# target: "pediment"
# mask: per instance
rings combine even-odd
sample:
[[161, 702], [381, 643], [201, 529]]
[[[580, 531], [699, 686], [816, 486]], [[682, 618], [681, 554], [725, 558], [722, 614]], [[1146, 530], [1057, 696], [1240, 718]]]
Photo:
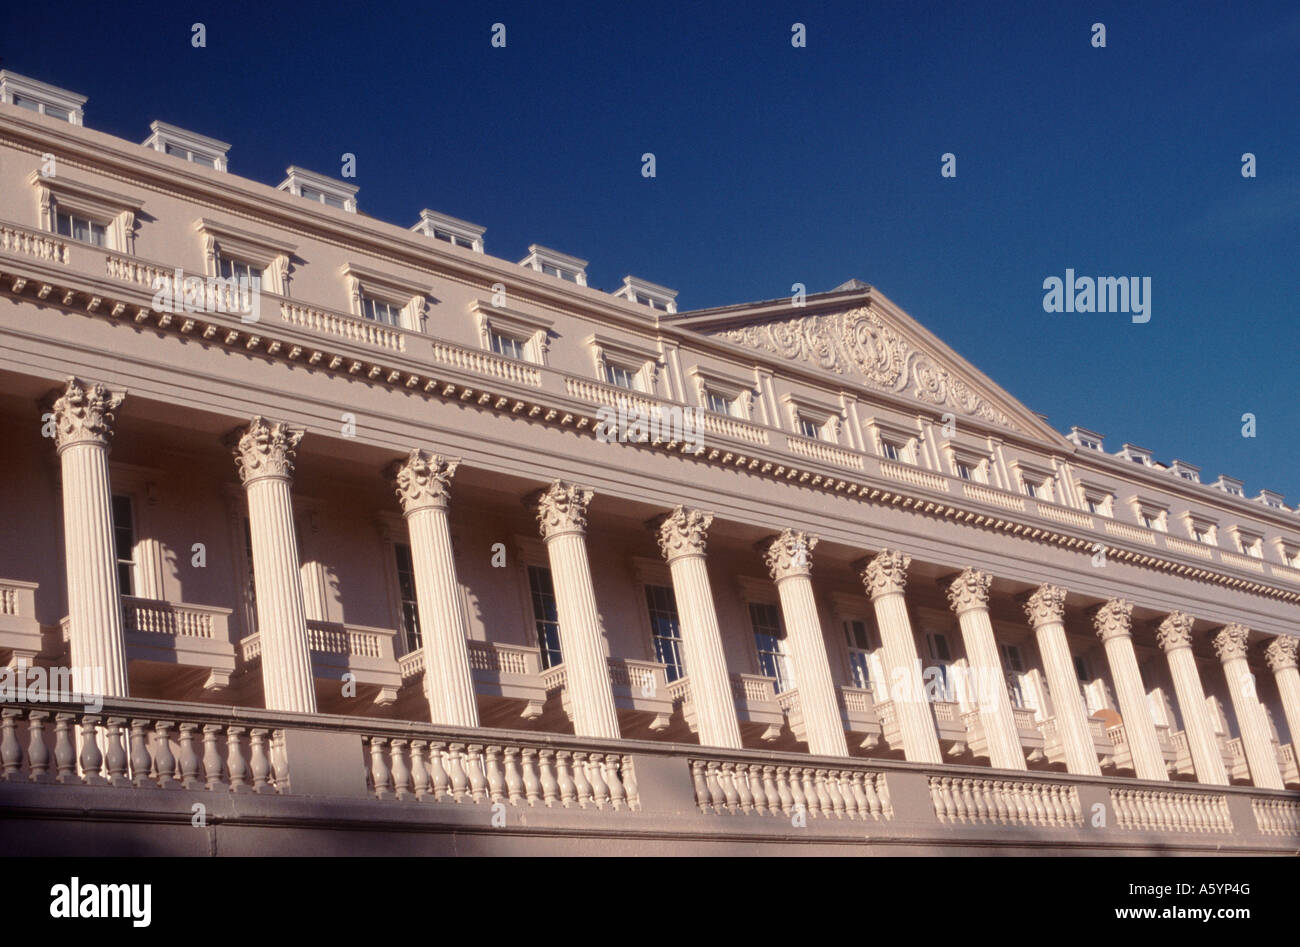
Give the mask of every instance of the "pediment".
[[1059, 441], [1061, 437], [1038, 417], [902, 312], [883, 311], [877, 299], [835, 310], [790, 317], [777, 316], [745, 324], [729, 323], [715, 327], [697, 326], [698, 331], [761, 352], [787, 359], [875, 390], [909, 398], [935, 410], [978, 419], [1013, 432]]

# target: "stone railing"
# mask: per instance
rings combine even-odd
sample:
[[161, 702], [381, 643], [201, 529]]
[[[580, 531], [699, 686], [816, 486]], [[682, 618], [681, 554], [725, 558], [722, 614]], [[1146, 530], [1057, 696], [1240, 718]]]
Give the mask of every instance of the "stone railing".
[[39, 584], [9, 579], [0, 579], [0, 617], [7, 616], [18, 618], [33, 618], [35, 611], [35, 594]]
[[396, 352], [406, 352], [406, 333], [400, 329], [392, 326], [326, 310], [299, 305], [283, 299], [280, 303], [281, 318], [283, 322], [308, 330], [390, 350]]
[[[171, 714], [160, 707], [130, 708], [118, 713], [91, 714], [38, 706], [9, 707], [0, 712], [0, 758], [3, 762], [5, 780], [24, 780], [32, 783], [146, 789], [162, 788], [259, 793], [285, 793], [289, 791], [288, 761], [284, 751], [283, 731], [269, 726], [250, 726], [195, 713], [192, 704], [187, 713]], [[161, 710], [169, 719], [159, 719], [145, 710]]]
[[364, 737], [367, 787], [379, 800], [468, 803], [485, 805], [508, 804], [513, 807], [570, 807], [634, 811], [640, 806], [630, 757], [619, 754], [556, 749], [543, 743], [530, 745], [511, 742], [458, 743], [422, 738], [418, 734], [408, 738], [373, 735]]
[[1265, 564], [1260, 559], [1224, 550], [1220, 552], [1220, 560], [1228, 565], [1263, 574], [1265, 570]]
[[384, 635], [379, 632], [360, 629], [332, 622], [308, 620], [307, 625], [309, 650], [320, 653], [375, 658], [382, 658]]
[[1170, 832], [1200, 832], [1231, 833], [1234, 827], [1228, 810], [1226, 796], [1217, 793], [1181, 792], [1123, 789], [1112, 789], [1110, 793], [1111, 804], [1120, 828]]
[[6, 224], [0, 224], [0, 251], [19, 254], [64, 265], [70, 262], [69, 242], [50, 234]]
[[1104, 529], [1107, 534], [1153, 546], [1157, 545], [1155, 534], [1150, 530], [1110, 520], [1104, 520]]
[[769, 444], [769, 435], [767, 429], [755, 424], [699, 408], [696, 415], [706, 432], [748, 441], [756, 444], [765, 445]]
[[908, 483], [941, 492], [949, 492], [948, 480], [941, 475], [906, 464], [885, 460], [881, 460], [879, 464], [881, 474], [892, 479]]
[[224, 640], [228, 637], [227, 622], [229, 610], [125, 596], [122, 600], [126, 631], [185, 637]]
[[889, 820], [894, 814], [884, 773], [858, 768], [828, 768], [759, 764], [696, 758], [688, 761], [697, 804], [704, 813], [769, 815], [783, 818], [805, 813], [808, 817], [830, 819]]
[[1165, 535], [1163, 539], [1168, 550], [1206, 560], [1213, 560], [1213, 547], [1203, 544]]
[[1278, 835], [1294, 837], [1300, 837], [1300, 801], [1253, 799], [1251, 803], [1257, 826], [1262, 833], [1269, 835]]
[[542, 383], [541, 371], [531, 364], [503, 357], [489, 352], [471, 349], [440, 340], [433, 340], [431, 350], [434, 360], [464, 371], [496, 378], [512, 383], [530, 387], [540, 387]]
[[622, 403], [627, 406], [627, 410], [641, 413], [647, 418], [655, 411], [663, 412], [672, 407], [671, 404], [661, 402], [644, 394], [578, 377], [566, 375], [564, 379], [566, 393], [573, 397], [603, 405], [616, 408]]
[[816, 439], [790, 434], [787, 439], [789, 448], [793, 453], [838, 466], [861, 471], [864, 467], [863, 456], [858, 452], [845, 449]]
[[978, 501], [1012, 510], [1023, 512], [1026, 508], [1026, 501], [1023, 497], [978, 484], [967, 482], [962, 482], [962, 491], [964, 496]]
[[1036, 504], [1038, 515], [1068, 525], [1091, 530], [1095, 528], [1093, 518], [1089, 515], [1040, 500]]
[[1042, 780], [1017, 780], [982, 778], [963, 778], [931, 776], [928, 783], [936, 817], [944, 823], [973, 823], [1063, 827], [1083, 825], [1083, 816], [1077, 789], [1063, 782]]

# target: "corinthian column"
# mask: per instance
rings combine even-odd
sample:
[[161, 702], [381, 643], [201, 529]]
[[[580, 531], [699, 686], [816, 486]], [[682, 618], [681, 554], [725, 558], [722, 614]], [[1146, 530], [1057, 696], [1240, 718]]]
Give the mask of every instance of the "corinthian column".
[[701, 745], [734, 748], [742, 747], [734, 699], [705, 560], [707, 531], [713, 519], [713, 514], [678, 506], [670, 514], [653, 521], [661, 551], [670, 568], [681, 628], [686, 668], [693, 700]]
[[968, 568], [960, 573], [941, 582], [951, 607], [958, 619], [968, 660], [975, 671], [978, 714], [984, 730], [991, 766], [996, 768], [1028, 770], [1016, 727], [1014, 716], [988, 610], [988, 601], [991, 577], [988, 573]]
[[1265, 659], [1274, 676], [1281, 699], [1293, 749], [1300, 749], [1300, 673], [1297, 669], [1298, 665], [1297, 654], [1300, 649], [1300, 638], [1285, 636], [1274, 638], [1265, 649]]
[[933, 717], [925, 697], [921, 668], [904, 596], [907, 569], [911, 560], [903, 553], [886, 549], [869, 561], [856, 563], [873, 605], [882, 642], [886, 670], [890, 683], [890, 697], [900, 728], [906, 760], [914, 762], [941, 763], [942, 759]]
[[1228, 780], [1217, 738], [1209, 713], [1199, 673], [1192, 649], [1192, 632], [1194, 619], [1184, 612], [1174, 611], [1159, 625], [1156, 635], [1159, 644], [1166, 654], [1197, 779], [1200, 783], [1212, 785], [1228, 785]]
[[1100, 776], [1100, 770], [1088, 720], [1087, 710], [1080, 692], [1063, 621], [1066, 589], [1045, 583], [1024, 599], [1025, 612], [1035, 633], [1053, 703], [1057, 731], [1061, 739], [1067, 770], [1073, 774]]
[[1094, 626], [1103, 643], [1114, 682], [1128, 746], [1130, 750], [1137, 778], [1151, 780], [1168, 780], [1168, 773], [1154, 723], [1148, 710], [1145, 691], [1131, 638], [1131, 603], [1121, 599], [1114, 599], [1094, 609]]
[[125, 696], [129, 693], [120, 591], [117, 578], [108, 459], [114, 416], [124, 397], [101, 384], [83, 385], [78, 379], [69, 377], [63, 394], [53, 402], [55, 437], [61, 469], [70, 648], [74, 688], [81, 694], [94, 695], [102, 688], [103, 696]]
[[786, 530], [757, 544], [778, 590], [810, 753], [818, 755], [848, 756], [847, 744], [819, 616], [810, 578], [811, 554], [819, 538], [791, 529]]
[[575, 735], [618, 739], [620, 731], [612, 690], [607, 659], [585, 542], [586, 513], [593, 491], [556, 480], [549, 488], [532, 495], [551, 566], [557, 605], [560, 643], [574, 717]]
[[1246, 626], [1234, 623], [1223, 627], [1212, 639], [1215, 650], [1223, 665], [1243, 747], [1254, 785], [1260, 788], [1279, 789], [1284, 788], [1275, 750], [1263, 709], [1257, 697], [1254, 679], [1247, 660], [1249, 630]]
[[304, 433], [279, 422], [271, 423], [255, 416], [246, 429], [234, 432], [234, 457], [247, 495], [256, 597], [257, 626], [260, 639], [264, 696], [267, 709], [315, 713], [316, 702], [290, 488], [297, 447]]
[[468, 653], [466, 629], [448, 522], [449, 488], [460, 461], [421, 450], [412, 450], [405, 462], [389, 467], [408, 527], [425, 664], [425, 690], [433, 723], [476, 728], [480, 724]]

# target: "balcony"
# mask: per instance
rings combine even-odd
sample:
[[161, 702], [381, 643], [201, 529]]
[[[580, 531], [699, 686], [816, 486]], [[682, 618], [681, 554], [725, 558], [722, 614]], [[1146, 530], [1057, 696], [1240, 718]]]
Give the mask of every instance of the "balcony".
[[[780, 739], [786, 720], [785, 713], [777, 700], [774, 679], [760, 675], [732, 673], [730, 678], [737, 717], [744, 744], [772, 743]], [[679, 706], [687, 726], [692, 733], [698, 732], [696, 713], [693, 701], [689, 676], [682, 676], [668, 685], [675, 706]]]
[[[659, 663], [635, 659], [607, 658], [608, 670], [616, 708], [619, 712], [620, 730], [626, 734], [643, 734], [647, 731], [657, 733], [670, 728], [674, 699], [666, 683], [665, 666]], [[572, 707], [567, 684], [568, 669], [563, 663], [550, 667], [541, 675], [547, 696], [557, 698], [564, 714], [571, 723], [573, 718]]]
[[[967, 728], [961, 718], [959, 703], [944, 701], [927, 702], [933, 717], [941, 750], [945, 755], [954, 758], [963, 756], [969, 752]], [[893, 700], [876, 704], [875, 709], [882, 727], [882, 734], [888, 749], [901, 754], [904, 750], [901, 729]]]
[[[1027, 762], [1031, 766], [1046, 762], [1045, 748], [1045, 738], [1032, 709], [1012, 707], [1013, 716], [1019, 740]], [[987, 760], [989, 756], [988, 743], [983, 720], [978, 710], [962, 713], [961, 718], [966, 730], [968, 747], [973, 757]]]
[[[507, 730], [449, 728], [414, 722], [115, 697], [94, 714], [75, 704], [12, 702], [0, 714], [0, 805], [5, 812], [8, 854], [74, 855], [89, 849], [164, 855], [275, 851], [281, 854], [523, 854], [562, 851], [575, 854], [671, 852], [680, 855], [755, 853], [833, 855], [880, 849], [899, 854], [1009, 853], [1293, 854], [1300, 842], [1300, 802], [1293, 793], [1242, 787], [1174, 787], [1162, 782], [828, 757], [757, 749], [723, 750], [674, 743], [595, 739]], [[188, 821], [198, 801], [207, 809], [208, 832], [166, 830]]]
[[[839, 685], [839, 706], [841, 718], [846, 732], [850, 737], [850, 745], [866, 750], [875, 749], [879, 744], [882, 731], [881, 724], [876, 712], [872, 692], [868, 689]], [[800, 703], [798, 688], [777, 694], [777, 703], [785, 713], [788, 726], [795, 739], [807, 743], [803, 714]]]
[[[1057, 719], [1052, 716], [1040, 722], [1039, 727], [1043, 737], [1043, 753], [1048, 764], [1053, 767], [1062, 768], [1066, 767], [1066, 757]], [[1114, 752], [1115, 746], [1106, 729], [1104, 721], [1095, 717], [1088, 717], [1088, 724], [1093, 747], [1102, 770], [1107, 772], [1115, 770]]]
[[[354, 705], [354, 697], [344, 695], [341, 685], [349, 673], [356, 686], [355, 698], [369, 698], [375, 707], [390, 707], [396, 702], [402, 681], [394, 650], [395, 630], [314, 620], [307, 620], [307, 628], [313, 675], [317, 683], [318, 700], [322, 708], [349, 708]], [[251, 672], [260, 665], [262, 646], [260, 632], [241, 639], [240, 646], [243, 664], [249, 684], [260, 683], [260, 676]]]
[[[540, 651], [534, 648], [470, 639], [467, 643], [470, 668], [476, 694], [479, 698], [480, 718], [488, 726], [507, 725], [518, 720], [535, 721], [542, 717], [547, 691], [542, 681]], [[415, 688], [423, 701], [424, 650], [420, 648], [406, 654], [399, 661], [403, 686], [421, 685]]]
[[[237, 667], [235, 647], [230, 640], [228, 623], [231, 609], [129, 596], [122, 596], [124, 638], [133, 686], [154, 691], [176, 699], [192, 699], [204, 694], [221, 694], [225, 692]], [[70, 618], [64, 617], [60, 623], [64, 643], [70, 640]]]
[[39, 584], [10, 579], [0, 579], [0, 656], [10, 668], [22, 664], [33, 665], [36, 655], [42, 651], [42, 635], [40, 623], [35, 619], [35, 594]]

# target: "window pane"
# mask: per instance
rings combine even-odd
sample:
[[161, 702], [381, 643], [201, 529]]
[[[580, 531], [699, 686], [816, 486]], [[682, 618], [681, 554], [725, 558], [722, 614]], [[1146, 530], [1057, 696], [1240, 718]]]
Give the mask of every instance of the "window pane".
[[668, 681], [675, 681], [686, 673], [683, 660], [680, 624], [673, 589], [662, 586], [646, 586], [646, 596], [656, 660], [666, 665], [666, 677]]
[[394, 544], [402, 616], [402, 629], [406, 645], [405, 652], [410, 653], [419, 649], [422, 645], [412, 556], [410, 546], [402, 543]]
[[761, 673], [776, 680], [776, 691], [780, 693], [792, 689], [795, 685], [786, 657], [784, 637], [781, 630], [779, 609], [773, 604], [750, 603], [749, 608]]
[[119, 591], [123, 595], [133, 595], [134, 546], [135, 542], [131, 500], [126, 496], [113, 496], [112, 501], [113, 527]]
[[15, 95], [13, 97], [13, 104], [30, 111], [39, 112], [39, 104], [35, 101], [26, 97]]
[[563, 659], [560, 647], [558, 613], [550, 569], [536, 566], [529, 566], [528, 573], [535, 620], [535, 627], [543, 668], [549, 668], [562, 663]]

